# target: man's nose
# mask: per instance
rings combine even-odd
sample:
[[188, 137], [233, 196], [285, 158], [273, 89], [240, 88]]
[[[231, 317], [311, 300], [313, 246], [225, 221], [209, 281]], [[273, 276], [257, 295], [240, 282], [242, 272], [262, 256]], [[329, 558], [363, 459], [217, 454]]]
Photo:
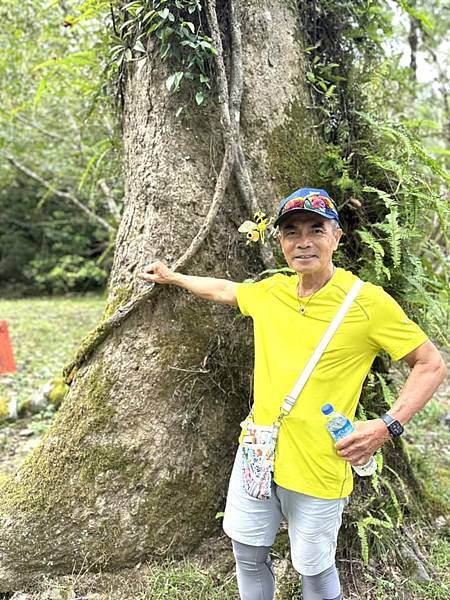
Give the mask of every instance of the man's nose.
[[311, 244], [311, 239], [308, 233], [300, 233], [296, 241], [296, 246], [301, 248], [305, 247], [309, 247]]

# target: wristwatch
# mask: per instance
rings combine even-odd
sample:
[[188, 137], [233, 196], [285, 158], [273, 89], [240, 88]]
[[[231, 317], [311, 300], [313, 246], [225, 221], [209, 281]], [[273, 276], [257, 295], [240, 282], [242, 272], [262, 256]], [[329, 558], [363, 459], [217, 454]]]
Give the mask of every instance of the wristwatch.
[[390, 435], [392, 438], [396, 438], [402, 435], [404, 428], [399, 421], [390, 416], [390, 415], [386, 413], [380, 416], [380, 417], [386, 425]]

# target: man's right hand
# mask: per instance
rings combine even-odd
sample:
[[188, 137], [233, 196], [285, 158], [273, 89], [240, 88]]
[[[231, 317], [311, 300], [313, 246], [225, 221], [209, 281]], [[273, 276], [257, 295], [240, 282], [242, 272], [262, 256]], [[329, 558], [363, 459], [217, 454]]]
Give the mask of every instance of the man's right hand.
[[207, 300], [237, 307], [238, 306], [236, 294], [239, 284], [235, 282], [223, 279], [186, 275], [173, 271], [161, 261], [155, 261], [144, 267], [137, 276], [148, 283], [169, 284], [173, 284], [183, 288], [196, 295]]
[[149, 283], [153, 282], [161, 284], [176, 284], [176, 276], [177, 274], [161, 261], [155, 261], [145, 266], [143, 269], [137, 276], [141, 279]]

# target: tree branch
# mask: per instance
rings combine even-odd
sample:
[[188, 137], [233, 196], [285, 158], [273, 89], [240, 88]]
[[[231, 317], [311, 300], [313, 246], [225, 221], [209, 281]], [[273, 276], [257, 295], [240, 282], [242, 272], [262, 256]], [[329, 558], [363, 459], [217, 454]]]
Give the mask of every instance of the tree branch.
[[108, 231], [115, 234], [115, 228], [111, 226], [108, 222], [98, 215], [96, 214], [84, 204], [75, 196], [73, 194], [56, 189], [53, 185], [46, 181], [40, 176], [20, 163], [12, 156], [6, 156], [7, 160], [18, 170], [24, 174], [42, 185], [52, 192], [56, 196], [70, 201], [90, 218], [90, 220], [95, 221]]
[[66, 383], [70, 385], [75, 377], [76, 373], [83, 363], [87, 361], [100, 344], [110, 335], [113, 330], [121, 326], [126, 319], [140, 306], [149, 299], [152, 294], [156, 292], [157, 288], [156, 284], [151, 283], [142, 290], [137, 295], [124, 305], [118, 308], [112, 316], [98, 324], [96, 328], [83, 339], [74, 358], [63, 368], [63, 376]]
[[210, 231], [213, 222], [216, 216], [223, 199], [232, 171], [235, 158], [235, 152], [233, 146], [229, 145], [226, 149], [222, 164], [221, 170], [218, 177], [212, 201], [207, 215], [202, 225], [188, 248], [184, 253], [173, 265], [173, 270], [177, 271], [183, 268], [197, 251]]
[[229, 100], [231, 117], [232, 123], [235, 130], [237, 140], [239, 139], [240, 127], [240, 109], [242, 100], [243, 86], [242, 51], [242, 39], [240, 25], [240, 19], [241, 11], [240, 0], [231, 0], [230, 5], [231, 52], [230, 96]]
[[[249, 213], [253, 214], [260, 209], [257, 202], [251, 179], [242, 148], [239, 143], [238, 150], [238, 155], [235, 167], [236, 178], [240, 192], [248, 209]], [[269, 243], [265, 244], [260, 244], [260, 250], [261, 258], [266, 269], [274, 268], [275, 261], [273, 253]]]
[[65, 141], [65, 138], [56, 133], [50, 131], [31, 121], [30, 121], [18, 113], [15, 118], [28, 126], [33, 128], [47, 136], [53, 139], [60, 141]]
[[109, 211], [118, 222], [121, 216], [119, 207], [116, 201], [110, 188], [104, 179], [101, 179], [98, 183], [100, 189], [103, 193], [106, 199]]
[[[122, 306], [108, 319], [102, 322], [82, 341], [74, 359], [64, 367], [63, 374], [66, 383], [70, 385], [78, 369], [92, 354], [96, 349], [110, 334], [113, 330], [121, 326], [127, 318], [156, 292], [157, 287], [154, 283], [147, 286], [126, 304]], [[183, 268], [197, 251], [209, 232], [222, 200], [231, 175], [235, 156], [233, 147], [229, 146], [226, 150], [210, 208], [207, 217], [186, 251], [171, 267], [175, 271]]]
[[228, 84], [223, 56], [223, 47], [217, 17], [215, 0], [206, 0], [206, 8], [209, 27], [213, 44], [217, 51], [214, 58], [217, 73], [218, 95], [218, 101], [221, 111], [221, 121], [223, 134], [226, 141], [233, 142], [234, 138], [235, 130], [231, 123], [229, 104]]
[[236, 158], [236, 128], [231, 124], [228, 86], [223, 55], [223, 47], [217, 17], [216, 0], [206, 0], [207, 17], [213, 44], [217, 51], [214, 58], [216, 68], [219, 97], [219, 103], [221, 111], [221, 121], [225, 150], [221, 170], [217, 179], [214, 193], [210, 208], [204, 222], [186, 251], [173, 265], [173, 269], [177, 270], [183, 267], [197, 251], [211, 229], [212, 225], [224, 196]]

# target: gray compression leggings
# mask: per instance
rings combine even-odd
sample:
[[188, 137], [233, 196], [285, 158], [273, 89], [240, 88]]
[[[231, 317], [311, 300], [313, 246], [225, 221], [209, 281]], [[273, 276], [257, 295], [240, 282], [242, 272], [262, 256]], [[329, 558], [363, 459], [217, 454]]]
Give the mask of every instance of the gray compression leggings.
[[[275, 589], [275, 577], [269, 553], [271, 548], [263, 546], [250, 546], [232, 540], [234, 554], [236, 562], [237, 581], [241, 600], [273, 600]], [[302, 576], [303, 584], [303, 600], [340, 600], [340, 586], [339, 577], [334, 564], [323, 572], [313, 576]]]

